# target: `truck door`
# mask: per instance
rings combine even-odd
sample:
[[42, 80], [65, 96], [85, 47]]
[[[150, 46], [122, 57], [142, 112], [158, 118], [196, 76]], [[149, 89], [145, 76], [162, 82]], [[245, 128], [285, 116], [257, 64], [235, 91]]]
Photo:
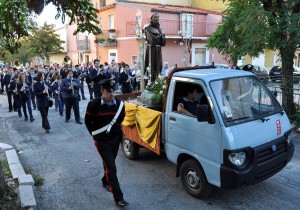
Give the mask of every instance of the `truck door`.
[[[180, 78], [176, 78], [171, 81], [165, 115], [165, 138], [165, 148], [168, 159], [177, 164], [178, 155], [183, 154], [187, 154], [197, 159], [206, 173], [207, 178], [210, 183], [219, 183], [219, 177], [221, 154], [221, 130], [220, 125], [215, 113], [214, 112], [215, 124], [210, 124], [207, 122], [198, 122], [196, 116], [191, 116], [182, 112], [177, 109], [181, 102], [191, 96], [189, 92], [189, 85], [196, 85], [197, 87], [196, 99], [202, 103], [207, 103], [211, 107], [211, 101], [203, 82], [198, 80], [189, 80], [187, 82]], [[189, 108], [188, 106], [184, 108]]]

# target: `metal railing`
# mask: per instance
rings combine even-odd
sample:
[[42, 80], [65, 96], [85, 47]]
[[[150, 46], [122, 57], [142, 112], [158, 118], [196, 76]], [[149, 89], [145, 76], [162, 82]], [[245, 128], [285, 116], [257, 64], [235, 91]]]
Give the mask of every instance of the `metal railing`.
[[90, 41], [89, 39], [85, 39], [83, 40], [77, 40], [77, 50], [80, 51], [85, 52], [89, 52], [90, 50]]
[[[192, 37], [203, 37], [210, 36], [216, 29], [219, 23], [219, 22], [197, 21], [190, 21], [172, 20], [168, 20], [162, 19], [158, 22], [160, 22], [160, 28], [162, 28], [166, 36], [179, 36], [178, 31], [182, 31], [184, 35], [183, 27], [184, 28], [190, 29], [185, 32]], [[136, 23], [135, 21], [131, 21], [126, 23], [126, 36], [130, 37], [136, 35], [135, 31], [137, 28]], [[142, 22], [142, 26], [149, 24], [149, 20], [143, 19]]]
[[[282, 105], [283, 91], [280, 86], [275, 86], [267, 85], [268, 89], [273, 93], [280, 104]], [[298, 88], [294, 88], [292, 89], [293, 95], [293, 102], [300, 105], [300, 87]], [[290, 92], [290, 89], [284, 91], [289, 92]]]

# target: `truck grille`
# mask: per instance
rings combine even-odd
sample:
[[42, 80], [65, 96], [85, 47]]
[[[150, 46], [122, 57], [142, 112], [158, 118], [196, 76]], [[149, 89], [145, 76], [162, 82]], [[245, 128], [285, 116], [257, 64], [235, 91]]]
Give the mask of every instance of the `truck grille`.
[[[261, 146], [259, 148], [255, 148], [255, 151], [257, 155], [256, 157], [257, 157], [256, 161], [258, 172], [255, 176], [255, 181], [258, 182], [262, 181], [277, 173], [279, 171], [284, 167], [286, 163], [286, 159], [284, 158], [286, 155], [288, 151], [288, 147], [287, 143], [285, 139], [281, 139], [280, 141], [271, 142]], [[276, 149], [277, 150], [273, 151], [272, 147], [275, 147], [276, 145]]]
[[[275, 158], [281, 154], [283, 154], [287, 152], [287, 149], [286, 142], [278, 142], [280, 143], [268, 145], [266, 148], [258, 152], [257, 159], [257, 165], [259, 166], [264, 163]], [[276, 150], [277, 151], [273, 152], [272, 147], [272, 145], [276, 145]]]

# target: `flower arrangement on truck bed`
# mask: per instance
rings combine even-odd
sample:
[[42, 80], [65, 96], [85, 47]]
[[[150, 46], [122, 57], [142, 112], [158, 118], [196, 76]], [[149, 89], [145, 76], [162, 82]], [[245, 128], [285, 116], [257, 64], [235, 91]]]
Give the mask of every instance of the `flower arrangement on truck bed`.
[[164, 104], [163, 103], [164, 93], [166, 86], [166, 81], [165, 77], [163, 77], [159, 75], [156, 79], [151, 85], [147, 87], [147, 90], [150, 91], [150, 100], [151, 104], [156, 105]]

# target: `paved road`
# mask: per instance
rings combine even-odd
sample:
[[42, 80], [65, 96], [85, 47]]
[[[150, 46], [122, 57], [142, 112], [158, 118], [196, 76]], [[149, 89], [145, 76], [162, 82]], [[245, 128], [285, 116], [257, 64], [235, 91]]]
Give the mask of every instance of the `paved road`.
[[[72, 210], [117, 209], [113, 201], [112, 195], [101, 187], [101, 179], [103, 172], [101, 160], [84, 125], [77, 125], [73, 116], [70, 123], [65, 123], [63, 118], [52, 108], [49, 113], [49, 120], [52, 128], [50, 134], [46, 134], [41, 128], [41, 119], [38, 112], [34, 110], [35, 122], [25, 122], [14, 113], [7, 113], [6, 96], [0, 96], [0, 141], [10, 141], [23, 152], [20, 158], [23, 166], [31, 169], [36, 173], [45, 178], [45, 184], [39, 189], [35, 189], [35, 193], [39, 210], [58, 210], [63, 209]], [[118, 176], [126, 199], [130, 204], [127, 209], [237, 209], [299, 209], [300, 203], [300, 156], [298, 151], [300, 147], [300, 137], [295, 139], [296, 151], [293, 159], [281, 172], [267, 180], [254, 186], [231, 190], [214, 189], [212, 193], [208, 198], [201, 200], [196, 199], [187, 194], [181, 184], [180, 179], [175, 177], [175, 166], [167, 160], [165, 156], [158, 156], [146, 150], [141, 151], [141, 159], [134, 161], [127, 160], [120, 150], [117, 160]], [[80, 110], [83, 115], [88, 101], [80, 101]]]

